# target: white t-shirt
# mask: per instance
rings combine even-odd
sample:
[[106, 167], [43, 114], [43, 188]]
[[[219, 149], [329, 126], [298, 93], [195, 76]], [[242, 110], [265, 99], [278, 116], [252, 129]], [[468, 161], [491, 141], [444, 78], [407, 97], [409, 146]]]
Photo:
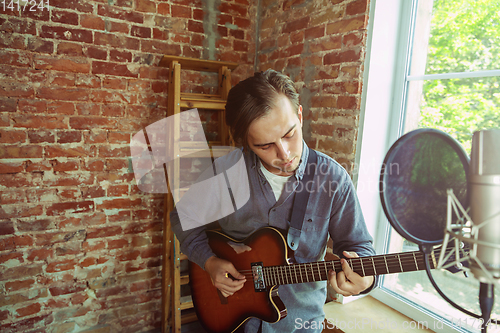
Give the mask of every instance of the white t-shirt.
[[260, 167], [264, 175], [271, 186], [273, 192], [275, 196], [276, 200], [278, 200], [281, 195], [282, 192], [285, 184], [291, 176], [280, 176], [272, 173], [268, 170], [265, 167], [261, 161], [260, 166]]

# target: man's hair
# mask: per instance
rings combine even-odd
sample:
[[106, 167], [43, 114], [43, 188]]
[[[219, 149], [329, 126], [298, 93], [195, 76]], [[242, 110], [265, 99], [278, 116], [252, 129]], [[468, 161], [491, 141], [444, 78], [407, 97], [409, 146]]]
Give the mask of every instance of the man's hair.
[[250, 125], [253, 121], [264, 116], [269, 113], [274, 106], [279, 95], [283, 95], [287, 97], [295, 111], [297, 112], [299, 107], [299, 95], [296, 90], [292, 80], [287, 76], [274, 70], [269, 69], [264, 72], [256, 72], [253, 77], [250, 77], [236, 84], [229, 92], [225, 109], [226, 113], [225, 120], [230, 129], [232, 137], [237, 145], [242, 146], [246, 149], [248, 147], [247, 138]]

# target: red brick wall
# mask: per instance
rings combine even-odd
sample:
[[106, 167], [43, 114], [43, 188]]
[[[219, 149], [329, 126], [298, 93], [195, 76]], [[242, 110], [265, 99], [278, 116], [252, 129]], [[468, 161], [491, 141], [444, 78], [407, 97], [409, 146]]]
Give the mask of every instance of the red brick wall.
[[[193, 0], [50, 0], [50, 10], [21, 11], [0, 8], [0, 326], [0, 332], [68, 332], [86, 330], [90, 332], [135, 332], [156, 330], [160, 323], [163, 196], [142, 193], [137, 189], [131, 168], [129, 144], [131, 136], [148, 125], [166, 116], [167, 69], [156, 66], [163, 54], [239, 62], [240, 66], [233, 73], [233, 83], [252, 75], [257, 52], [257, 69], [274, 68], [286, 72], [297, 82], [305, 112], [305, 136], [310, 145], [331, 155], [348, 167], [352, 164], [356, 142], [366, 36], [367, 0], [213, 0], [214, 8], [207, 8], [211, 1]], [[183, 91], [211, 91], [215, 87], [207, 83], [208, 76], [184, 75]]]
[[284, 0], [280, 1], [262, 0], [261, 16], [258, 47], [258, 65], [260, 69], [272, 68], [283, 71], [292, 77], [296, 83], [304, 110], [304, 130], [306, 141], [310, 146], [330, 155], [350, 171], [353, 167], [356, 143], [358, 133], [363, 67], [367, 34], [368, 10], [368, 0]]
[[[117, 0], [107, 1], [50, 0], [50, 10], [37, 8], [32, 12], [0, 8], [0, 309], [0, 332], [69, 332], [87, 330], [94, 332], [134, 332], [155, 330], [160, 324], [163, 196], [142, 193], [137, 189], [131, 168], [129, 143], [132, 135], [166, 116], [167, 69], [157, 67], [162, 54], [168, 54], [208, 59], [236, 61], [242, 65], [233, 73], [236, 81], [253, 73], [256, 7], [245, 0], [217, 0], [211, 14], [203, 0]], [[206, 77], [187, 73], [183, 90], [198, 91], [210, 90]]]

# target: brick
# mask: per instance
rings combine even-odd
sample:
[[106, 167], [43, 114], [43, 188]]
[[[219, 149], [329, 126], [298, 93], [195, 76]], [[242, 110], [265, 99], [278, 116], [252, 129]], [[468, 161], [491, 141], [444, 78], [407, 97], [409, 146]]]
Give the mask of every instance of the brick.
[[51, 20], [54, 22], [67, 24], [74, 25], [78, 25], [78, 14], [74, 12], [65, 11], [63, 10], [53, 9], [51, 12]]
[[[44, 180], [44, 184], [51, 186], [77, 186], [88, 185], [93, 183], [93, 176], [88, 173], [71, 174], [61, 173], [55, 177], [47, 175]], [[69, 148], [76, 151], [78, 148]], [[75, 205], [78, 203], [74, 203]], [[83, 150], [83, 148], [80, 149]], [[77, 153], [74, 154], [77, 155]]]
[[84, 89], [76, 88], [52, 88], [44, 87], [39, 89], [38, 90], [36, 96], [42, 99], [55, 100], [78, 101], [88, 101], [88, 91]]
[[25, 39], [23, 36], [4, 33], [0, 33], [0, 47], [5, 48], [13, 49], [26, 50]]
[[[50, 324], [53, 320], [52, 314], [47, 314], [45, 315], [37, 316], [12, 322], [7, 324], [3, 324], [0, 327], [1, 331], [12, 332], [24, 332], [31, 331], [35, 326], [42, 327]], [[28, 300], [28, 297], [23, 298]], [[16, 302], [21, 301], [16, 299]]]
[[108, 59], [107, 58], [107, 50], [102, 49], [97, 47], [91, 47], [89, 46], [85, 52], [83, 53], [90, 58], [104, 60]]
[[24, 131], [2, 129], [1, 129], [0, 130], [0, 143], [4, 144], [9, 143], [25, 143], [26, 141], [26, 132]]
[[43, 157], [43, 147], [39, 146], [28, 146], [8, 145], [4, 145], [0, 147], [0, 158], [6, 159], [15, 158], [39, 158]]
[[51, 132], [49, 131], [37, 130], [35, 131], [28, 131], [28, 138], [30, 143], [54, 143], [55, 141], [55, 135]]
[[304, 44], [297, 44], [289, 47], [283, 51], [283, 57], [288, 58], [286, 57], [291, 57], [296, 55], [300, 55], [303, 52]]
[[4, 80], [0, 82], [0, 96], [11, 97], [34, 97], [34, 90], [32, 86], [24, 83], [15, 82], [11, 82]]
[[132, 73], [126, 65], [97, 61], [93, 61], [92, 66], [92, 74], [102, 74], [119, 76], [134, 77], [138, 77], [138, 73]]
[[0, 63], [15, 66], [26, 67], [30, 66], [32, 58], [32, 54], [28, 54], [20, 52], [13, 52], [2, 50], [0, 48]]
[[153, 1], [147, 0], [136, 0], [135, 5], [135, 9], [140, 12], [155, 13], [156, 11], [156, 5]]
[[64, 28], [66, 27], [50, 26], [45, 25], [41, 27], [40, 37], [45, 38], [50, 38], [71, 41], [81, 42], [88, 43], [92, 43], [93, 39], [92, 32], [88, 30], [78, 29]]
[[[192, 12], [191, 7], [175, 5], [171, 5], [171, 13], [172, 17], [191, 18], [192, 18]], [[219, 24], [223, 24], [221, 23], [219, 22]]]
[[89, 13], [93, 11], [93, 7], [92, 4], [83, 2], [83, 3], [79, 0], [51, 0], [50, 2], [50, 6], [61, 8], [64, 8], [78, 11], [79, 12]]
[[130, 30], [128, 24], [119, 22], [110, 21], [106, 21], [105, 23], [106, 27], [105, 30], [111, 32], [118, 32], [128, 34]]
[[108, 105], [104, 105], [102, 111], [102, 115], [106, 117], [123, 117], [125, 114], [125, 108], [121, 105], [110, 104]]
[[86, 28], [94, 30], [105, 30], [105, 24], [104, 20], [100, 17], [93, 15], [82, 14], [80, 17], [80, 25], [84, 28]]
[[0, 256], [0, 264], [4, 264], [7, 263], [12, 260], [12, 261], [16, 261], [18, 267], [20, 263], [24, 263], [23, 255], [21, 252], [17, 252], [11, 251], [9, 252], [1, 253]]
[[219, 7], [220, 12], [236, 16], [243, 17], [247, 17], [248, 13], [248, 6], [244, 6], [239, 4], [232, 4], [227, 2], [223, 2]]
[[130, 35], [134, 37], [145, 38], [151, 38], [151, 28], [147, 27], [133, 26], [131, 28]]
[[282, 33], [290, 33], [298, 30], [302, 30], [307, 28], [309, 26], [310, 18], [309, 16], [306, 16], [302, 18], [291, 22], [286, 23], [282, 31]]
[[166, 3], [158, 3], [157, 6], [157, 13], [160, 15], [170, 16], [170, 4]]
[[97, 238], [110, 237], [118, 235], [122, 233], [122, 228], [119, 226], [107, 226], [109, 227], [98, 228], [88, 229], [87, 234], [86, 240]]
[[[78, 74], [77, 73], [75, 81], [75, 85], [78, 87], [87, 88], [100, 88], [101, 86], [101, 82], [100, 78], [94, 75]], [[79, 107], [88, 105], [92, 106], [92, 104], [88, 104], [86, 103], [80, 104], [80, 103], [75, 105], [78, 111], [80, 110]]]
[[19, 231], [44, 231], [53, 228], [53, 225], [50, 219], [40, 219], [38, 220], [34, 219], [36, 220], [24, 221], [19, 221], [17, 222], [17, 226]]
[[82, 201], [84, 202], [79, 202], [57, 203], [47, 207], [47, 215], [49, 216], [65, 214], [72, 213], [70, 214], [76, 213], [80, 213], [93, 211], [94, 207], [93, 201]]
[[25, 34], [36, 35], [36, 24], [34, 21], [10, 17], [9, 19], [0, 24], [0, 31], [11, 33]]
[[245, 41], [235, 40], [233, 43], [234, 50], [237, 51], [244, 52], [248, 52], [248, 42]]
[[337, 106], [337, 101], [335, 97], [333, 96], [313, 96], [311, 102], [311, 106], [313, 107], [317, 107], [336, 108]]
[[160, 246], [156, 247], [151, 247], [141, 252], [140, 256], [144, 259], [149, 258], [154, 258], [158, 257], [162, 255], [162, 247]]
[[58, 129], [64, 129], [68, 127], [65, 119], [61, 116], [44, 116], [22, 115], [17, 115], [13, 117], [14, 127], [32, 128], [39, 129], [37, 128]]
[[326, 34], [330, 35], [331, 34], [336, 34], [350, 32], [355, 31], [366, 28], [366, 16], [358, 16], [350, 19], [344, 19], [340, 21], [327, 24], [326, 30]]
[[346, 5], [346, 15], [368, 14], [368, 1], [366, 0], [357, 0], [352, 2], [351, 2]]
[[16, 112], [17, 108], [17, 99], [15, 98], [4, 97], [0, 97], [0, 112]]
[[325, 26], [319, 26], [315, 27], [309, 28], [305, 30], [305, 39], [311, 39], [323, 37], [325, 33]]
[[343, 36], [343, 45], [348, 48], [349, 48], [362, 45], [364, 36], [363, 35], [362, 33], [350, 33], [352, 34], [347, 34]]
[[137, 234], [146, 232], [161, 231], [163, 227], [161, 223], [158, 223], [155, 222], [151, 223], [136, 223], [127, 225], [127, 226], [124, 230], [124, 234]]
[[64, 162], [54, 161], [52, 162], [53, 166], [53, 171], [56, 172], [76, 171], [79, 170], [79, 162], [75, 161]]
[[[51, 296], [57, 296], [71, 294], [80, 292], [86, 290], [87, 288], [84, 282], [76, 282], [78, 283], [73, 283], [65, 285], [59, 286], [50, 287], [49, 289]], [[56, 269], [62, 268], [62, 270], [68, 270], [74, 268], [75, 264], [74, 260], [68, 260], [67, 263], [61, 262], [60, 266], [53, 268]], [[49, 267], [47, 267], [47, 272], [49, 272]], [[55, 272], [60, 271], [59, 269]]]
[[99, 128], [108, 129], [112, 129], [116, 128], [116, 121], [108, 118], [102, 117], [70, 117], [69, 124], [72, 129], [90, 129], [88, 130]]
[[188, 31], [198, 33], [204, 33], [204, 30], [203, 23], [201, 22], [190, 20], [188, 21], [188, 25], [187, 27]]
[[72, 232], [48, 232], [36, 234], [35, 244], [38, 246], [52, 246], [53, 244], [66, 242], [71, 241], [79, 241], [83, 242], [87, 234], [85, 230], [79, 230]]
[[8, 221], [6, 222], [0, 222], [0, 235], [4, 236], [2, 235], [14, 234], [15, 232], [14, 226], [12, 221]]
[[23, 162], [8, 162], [4, 163], [0, 162], [0, 174], [14, 174], [19, 173], [25, 171], [25, 163]]
[[42, 182], [41, 174], [0, 174], [0, 185], [10, 188], [31, 187], [36, 186], [40, 186]]
[[[84, 167], [86, 171], [104, 171], [104, 161], [98, 160], [92, 160], [86, 163], [88, 164]], [[100, 194], [98, 197], [103, 196], [104, 196], [104, 191], [101, 196]]]
[[229, 30], [229, 35], [238, 39], [244, 40], [245, 38], [245, 32], [243, 30], [237, 29], [235, 30]]
[[113, 6], [99, 4], [97, 8], [97, 14], [100, 16], [104, 16], [117, 19], [123, 20], [129, 22], [133, 22], [142, 24], [144, 22], [144, 18], [143, 14], [125, 10], [117, 8]]
[[95, 35], [95, 44], [100, 45], [109, 46], [119, 48], [123, 48], [131, 50], [139, 50], [140, 46], [140, 41], [139, 39], [127, 37], [122, 35], [106, 33], [96, 32]]
[[338, 96], [337, 107], [341, 109], [358, 109], [359, 107], [359, 100], [357, 97], [353, 96]]
[[40, 312], [41, 308], [41, 307], [40, 303], [35, 303], [21, 308], [18, 308], [16, 311], [18, 315], [15, 317], [23, 317], [32, 315], [37, 313]]
[[354, 146], [352, 142], [341, 142], [338, 140], [326, 139], [324, 140], [319, 140], [318, 143], [318, 149], [322, 151], [325, 151], [337, 153], [352, 154], [354, 150]]
[[110, 50], [110, 61], [119, 62], [132, 62], [132, 53], [127, 51]]
[[142, 201], [141, 199], [133, 199], [125, 198], [121, 199], [115, 199], [103, 200], [101, 204], [98, 204], [96, 208], [99, 210], [114, 209], [128, 209], [136, 207], [141, 205]]
[[87, 73], [90, 71], [90, 63], [84, 59], [84, 61], [80, 60], [72, 60], [63, 58], [61, 59], [41, 57], [37, 57], [34, 62], [36, 70], [52, 70], [68, 72]]
[[33, 264], [29, 265], [26, 265], [13, 267], [4, 269], [3, 272], [2, 277], [4, 281], [16, 279], [19, 280], [32, 278], [43, 273], [43, 264]]
[[62, 144], [67, 143], [81, 142], [82, 138], [82, 133], [78, 131], [65, 131], [61, 132], [57, 132], [57, 142]]
[[31, 249], [27, 258], [30, 261], [44, 261], [50, 258], [54, 257], [54, 252], [52, 248], [42, 248], [38, 249]]
[[329, 36], [322, 38], [320, 38], [310, 42], [310, 51], [315, 53], [317, 52], [333, 50], [337, 49], [341, 49], [342, 45], [342, 37], [340, 36], [335, 35], [333, 36]]
[[52, 114], [75, 115], [75, 106], [73, 103], [65, 102], [50, 102], [48, 105], [47, 109], [47, 113]]
[[82, 56], [83, 54], [83, 50], [82, 45], [68, 42], [60, 42], [58, 45], [57, 49], [57, 53], [60, 54], [76, 56]]
[[44, 40], [37, 37], [28, 37], [26, 49], [33, 52], [39, 53], [43, 53], [52, 54], [54, 51], [54, 43], [51, 41]]

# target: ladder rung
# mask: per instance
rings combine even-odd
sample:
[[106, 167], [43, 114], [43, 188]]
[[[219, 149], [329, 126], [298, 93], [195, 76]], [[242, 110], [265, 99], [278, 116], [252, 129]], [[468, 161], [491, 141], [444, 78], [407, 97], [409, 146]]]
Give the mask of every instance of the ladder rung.
[[198, 319], [195, 312], [191, 312], [187, 313], [183, 313], [181, 316], [181, 323], [182, 325], [193, 322], [197, 320], [199, 320]]
[[180, 103], [180, 107], [183, 108], [195, 108], [204, 109], [219, 110], [223, 110], [225, 109], [226, 101], [224, 100], [181, 100]]
[[183, 310], [189, 309], [194, 307], [191, 295], [187, 296], [180, 297], [180, 309]]
[[178, 61], [181, 65], [183, 69], [202, 71], [206, 71], [217, 72], [223, 66], [225, 66], [231, 70], [235, 69], [238, 65], [237, 63], [216, 61], [182, 57], [176, 56], [166, 55], [162, 57], [162, 58], [159, 64], [161, 66], [169, 67], [172, 61]]
[[225, 99], [223, 99], [221, 95], [208, 94], [196, 93], [187, 93], [181, 92], [180, 97], [181, 100], [185, 100], [187, 101], [191, 100], [196, 101], [203, 101], [210, 100], [225, 101]]
[[189, 275], [181, 275], [180, 280], [181, 285], [187, 285], [189, 282]]

